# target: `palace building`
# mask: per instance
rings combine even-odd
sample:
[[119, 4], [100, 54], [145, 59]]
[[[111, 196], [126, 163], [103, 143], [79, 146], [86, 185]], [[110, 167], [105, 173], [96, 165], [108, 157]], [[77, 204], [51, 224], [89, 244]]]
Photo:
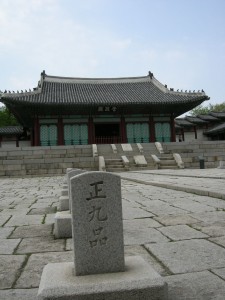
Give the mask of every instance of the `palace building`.
[[176, 141], [174, 118], [192, 109], [209, 98], [204, 91], [192, 92], [175, 91], [160, 83], [151, 72], [146, 76], [140, 77], [118, 78], [73, 78], [54, 76], [49, 76], [43, 71], [38, 85], [33, 91], [7, 92], [2, 93], [0, 101], [15, 115], [21, 125], [29, 134], [32, 146], [39, 146], [97, 144], [128, 143], [171, 142]]

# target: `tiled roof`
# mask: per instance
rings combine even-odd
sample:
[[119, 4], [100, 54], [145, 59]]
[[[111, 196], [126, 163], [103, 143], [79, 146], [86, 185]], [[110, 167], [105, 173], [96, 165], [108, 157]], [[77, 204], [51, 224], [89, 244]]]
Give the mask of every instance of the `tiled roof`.
[[197, 117], [203, 120], [208, 121], [218, 121], [219, 119], [209, 114], [199, 114]]
[[225, 118], [225, 112], [210, 112], [211, 115], [218, 118]]
[[20, 126], [7, 126], [5, 127], [0, 127], [0, 135], [19, 135], [23, 133], [23, 128]]
[[214, 135], [221, 132], [225, 132], [225, 122], [223, 123], [218, 125], [211, 129], [206, 131], [205, 134], [208, 135]]
[[115, 108], [117, 114], [172, 114], [176, 116], [180, 115], [192, 109], [210, 98], [203, 92], [180, 92], [169, 89], [154, 78], [151, 72], [149, 76], [125, 78], [100, 78], [96, 79], [86, 78], [70, 78], [64, 77], [48, 76], [43, 72], [37, 88], [33, 91], [17, 93], [2, 93], [1, 100], [11, 111], [16, 112], [17, 118], [24, 127], [29, 127], [33, 126], [33, 115], [48, 115], [52, 114], [56, 115], [83, 114], [97, 114], [99, 106]]
[[183, 118], [179, 118], [175, 119], [175, 124], [180, 126], [181, 127], [190, 127], [194, 126], [194, 124], [190, 122]]
[[153, 77], [147, 76], [143, 77], [127, 78], [103, 79], [92, 79], [72, 78], [49, 76], [45, 75], [41, 80], [39, 88], [35, 92], [2, 94], [2, 101], [6, 102], [8, 98], [21, 103], [40, 104], [52, 104], [69, 105], [73, 104], [80, 105], [105, 105], [150, 104], [183, 104], [187, 102], [193, 102], [197, 100], [205, 100], [208, 98], [204, 92], [195, 92], [191, 93], [183, 92], [177, 92], [169, 90]]
[[192, 116], [186, 116], [186, 120], [195, 124], [201, 124], [199, 125], [203, 124], [207, 124], [207, 121], [203, 120], [200, 118]]

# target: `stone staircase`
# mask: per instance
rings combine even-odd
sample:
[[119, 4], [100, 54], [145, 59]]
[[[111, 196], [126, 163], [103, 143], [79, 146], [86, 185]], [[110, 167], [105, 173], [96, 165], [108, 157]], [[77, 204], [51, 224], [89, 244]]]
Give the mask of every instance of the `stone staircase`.
[[109, 159], [105, 159], [105, 163], [106, 171], [109, 172], [119, 172], [126, 171], [124, 164], [122, 159], [118, 158], [117, 159], [115, 158], [112, 159], [108, 158]]
[[177, 163], [176, 162], [172, 154], [160, 154], [159, 158], [160, 160], [160, 169], [178, 169]]
[[[97, 145], [98, 155], [103, 156], [105, 161], [105, 167], [106, 171], [111, 172], [133, 171], [159, 168], [160, 169], [177, 169], [178, 167], [176, 162], [170, 150], [165, 153], [159, 153], [154, 143], [150, 143], [148, 144], [142, 144], [138, 146], [138, 144], [131, 144], [124, 147], [120, 144], [116, 144], [112, 147], [110, 144], [106, 145]], [[135, 158], [142, 155], [147, 163], [146, 165], [139, 164], [139, 165], [135, 162]], [[152, 154], [156, 155], [160, 159], [160, 163], [157, 167], [152, 157]], [[122, 158], [125, 156], [129, 162], [129, 167], [125, 165]]]

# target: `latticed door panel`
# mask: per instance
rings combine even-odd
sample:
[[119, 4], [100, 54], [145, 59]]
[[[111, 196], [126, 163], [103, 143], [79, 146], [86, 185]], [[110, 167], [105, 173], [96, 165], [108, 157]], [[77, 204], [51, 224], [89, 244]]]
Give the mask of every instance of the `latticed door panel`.
[[161, 123], [155, 123], [155, 140], [158, 142], [163, 142], [163, 138], [162, 125]]
[[52, 146], [57, 145], [58, 136], [57, 131], [57, 126], [55, 125], [41, 125], [40, 128], [40, 142], [41, 146]]
[[64, 125], [64, 144], [67, 145], [71, 145], [72, 143], [72, 135], [71, 126], [69, 125]]
[[149, 124], [147, 123], [142, 123], [141, 125], [142, 137], [142, 141], [140, 142], [147, 143], [148, 143], [150, 139], [149, 130]]
[[80, 124], [80, 136], [81, 144], [88, 144], [88, 126], [86, 124], [82, 124], [81, 126]]
[[130, 123], [129, 125], [129, 122], [126, 126], [127, 139], [128, 143], [133, 143], [134, 135], [133, 126], [134, 125]]
[[142, 143], [149, 142], [149, 128], [148, 123], [128, 123], [126, 126], [126, 130], [128, 143]]
[[171, 136], [170, 123], [163, 123], [162, 127], [163, 127], [164, 142], [170, 142], [171, 140]]
[[171, 138], [170, 127], [170, 123], [155, 123], [155, 137], [156, 141], [161, 142], [170, 142]]
[[72, 124], [70, 125], [64, 125], [64, 141], [65, 145], [75, 145], [84, 144], [88, 144], [88, 128], [87, 124]]
[[40, 142], [41, 146], [48, 146], [48, 126], [46, 125], [41, 125], [40, 128]]

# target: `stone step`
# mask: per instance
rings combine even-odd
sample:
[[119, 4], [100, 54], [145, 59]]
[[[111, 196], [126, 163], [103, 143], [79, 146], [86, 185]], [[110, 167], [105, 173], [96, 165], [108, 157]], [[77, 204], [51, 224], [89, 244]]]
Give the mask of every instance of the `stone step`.
[[122, 172], [127, 171], [123, 168], [110, 168], [112, 167], [108, 168], [105, 170], [108, 172]]
[[173, 155], [162, 155], [158, 158], [160, 158], [160, 160], [173, 160], [173, 158], [174, 160]]
[[160, 158], [160, 161], [161, 165], [177, 165], [175, 161], [176, 160], [161, 160]]
[[112, 162], [114, 161], [106, 162], [105, 160], [105, 165], [108, 166], [113, 166], [111, 165], [116, 166], [123, 166], [123, 162], [121, 161], [116, 161]]
[[176, 169], [179, 167], [176, 165], [161, 165], [160, 168], [163, 169]]

